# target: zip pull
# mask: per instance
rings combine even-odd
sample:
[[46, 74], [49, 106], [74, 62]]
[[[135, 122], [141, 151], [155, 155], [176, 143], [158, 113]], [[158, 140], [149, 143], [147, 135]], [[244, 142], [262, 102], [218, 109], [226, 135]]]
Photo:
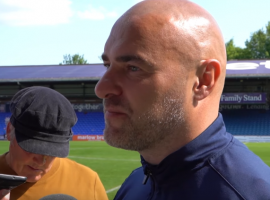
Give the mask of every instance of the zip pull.
[[142, 183], [144, 186], [146, 184], [150, 176], [151, 175], [150, 170], [147, 169], [147, 170]]

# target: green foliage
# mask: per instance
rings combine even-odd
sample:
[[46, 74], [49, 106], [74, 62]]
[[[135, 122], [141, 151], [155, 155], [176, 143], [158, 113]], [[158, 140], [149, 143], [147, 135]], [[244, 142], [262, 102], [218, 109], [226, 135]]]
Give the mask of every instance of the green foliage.
[[265, 47], [267, 54], [268, 57], [266, 58], [270, 58], [270, 21], [269, 21], [266, 27], [266, 38]]
[[89, 64], [86, 62], [88, 61], [84, 59], [84, 55], [75, 54], [73, 55], [67, 54], [62, 57], [64, 58], [63, 63], [60, 63], [60, 65], [78, 65]]
[[245, 43], [245, 44], [247, 48], [250, 52], [253, 59], [264, 59], [269, 57], [269, 54], [266, 49], [266, 35], [262, 28], [259, 30], [252, 34], [250, 40], [247, 40]]
[[236, 47], [234, 44], [233, 39], [232, 39], [226, 43], [227, 59], [227, 60], [238, 59], [266, 59], [270, 58], [270, 22], [268, 22], [268, 23], [265, 30], [261, 29], [251, 34], [250, 39], [245, 41], [245, 48]]
[[247, 48], [241, 49], [243, 48], [237, 47], [235, 46], [234, 43], [233, 39], [232, 39], [224, 45], [226, 45], [227, 56], [227, 60], [238, 59], [251, 59], [251, 55]]

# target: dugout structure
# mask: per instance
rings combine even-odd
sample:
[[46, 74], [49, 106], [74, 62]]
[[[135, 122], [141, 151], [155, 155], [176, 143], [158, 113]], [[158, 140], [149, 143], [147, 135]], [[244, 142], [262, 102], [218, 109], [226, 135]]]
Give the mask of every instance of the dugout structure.
[[[105, 72], [106, 68], [101, 64], [90, 64], [86, 65], [47, 65], [25, 66], [0, 66], [0, 138], [3, 138], [5, 120], [9, 113], [9, 102], [14, 94], [22, 88], [33, 86], [43, 86], [52, 88], [61, 93], [68, 98], [73, 105], [80, 121], [95, 121], [95, 124], [100, 124], [98, 128], [86, 127], [84, 132], [80, 131], [75, 132], [76, 136], [75, 140], [103, 140], [102, 133], [104, 126], [102, 101], [95, 95], [94, 88], [96, 84]], [[270, 113], [269, 109], [270, 97], [270, 60], [232, 60], [227, 62], [226, 78], [225, 85], [221, 99], [220, 106], [220, 111], [222, 114], [228, 131], [235, 135], [248, 136], [253, 137], [270, 136]], [[92, 113], [91, 116], [82, 114]]]

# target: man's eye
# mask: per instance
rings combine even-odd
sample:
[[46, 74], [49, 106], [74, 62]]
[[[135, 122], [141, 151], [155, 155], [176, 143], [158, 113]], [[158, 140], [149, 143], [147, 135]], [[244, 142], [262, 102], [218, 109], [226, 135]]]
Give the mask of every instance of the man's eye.
[[108, 69], [110, 66], [110, 64], [105, 64], [104, 62], [104, 67], [106, 67]]
[[129, 66], [129, 69], [132, 71], [139, 71], [139, 68], [134, 66]]

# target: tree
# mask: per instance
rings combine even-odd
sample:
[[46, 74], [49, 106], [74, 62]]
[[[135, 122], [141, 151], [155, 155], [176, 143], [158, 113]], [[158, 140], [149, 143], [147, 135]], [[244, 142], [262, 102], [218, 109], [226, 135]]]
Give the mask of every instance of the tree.
[[238, 59], [250, 59], [251, 57], [250, 52], [245, 48], [243, 49], [239, 47], [236, 47], [234, 43], [233, 39], [230, 40], [225, 44], [226, 48], [227, 56], [227, 60]]
[[266, 35], [263, 30], [264, 29], [261, 29], [252, 34], [250, 40], [246, 40], [245, 44], [247, 48], [250, 52], [253, 59], [262, 59], [269, 58], [269, 53], [266, 49]]
[[75, 54], [71, 56], [70, 54], [67, 54], [63, 56], [64, 59], [62, 63], [59, 64], [62, 65], [78, 65], [89, 64], [86, 62], [88, 61], [84, 59], [84, 55]]
[[265, 47], [267, 53], [268, 51], [268, 58], [270, 58], [270, 21], [269, 21], [266, 27], [266, 38]]
[[265, 29], [261, 29], [251, 34], [250, 39], [245, 41], [245, 48], [236, 47], [234, 44], [233, 39], [226, 43], [227, 59], [227, 60], [236, 59], [265, 59], [270, 58], [270, 23], [269, 21], [266, 27], [266, 31], [263, 30]]

